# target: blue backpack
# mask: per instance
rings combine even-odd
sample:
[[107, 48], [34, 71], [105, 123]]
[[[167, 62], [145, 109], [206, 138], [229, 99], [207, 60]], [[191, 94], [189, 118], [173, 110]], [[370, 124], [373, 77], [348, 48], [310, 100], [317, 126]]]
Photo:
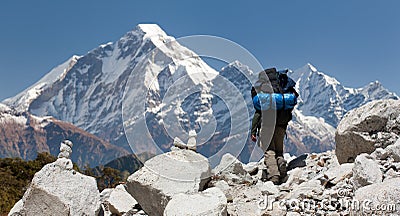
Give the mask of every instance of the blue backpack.
[[297, 103], [297, 98], [295, 94], [293, 93], [287, 93], [283, 94], [277, 93], [258, 93], [253, 99], [253, 104], [256, 110], [271, 110], [269, 109], [277, 110], [290, 110], [294, 108], [294, 107]]
[[[265, 70], [265, 71], [272, 86], [271, 92], [261, 92], [263, 91], [257, 93], [255, 88], [253, 86], [252, 90], [253, 104], [256, 110], [271, 110], [269, 109], [278, 110], [292, 110], [297, 103], [297, 99], [298, 95], [294, 88], [296, 84], [294, 80], [287, 76], [288, 70], [277, 71], [273, 68], [274, 70], [269, 69]], [[259, 86], [264, 85], [263, 83], [258, 83]]]

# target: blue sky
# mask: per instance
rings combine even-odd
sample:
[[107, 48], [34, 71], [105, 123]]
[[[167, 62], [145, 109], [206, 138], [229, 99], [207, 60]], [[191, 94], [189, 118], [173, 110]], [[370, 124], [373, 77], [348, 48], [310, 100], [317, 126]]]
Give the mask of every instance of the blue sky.
[[96, 0], [80, 0], [57, 1], [51, 0], [3, 0], [0, 4], [0, 100], [14, 95], [35, 82], [53, 68], [75, 54], [82, 55], [101, 44], [116, 40], [140, 23], [157, 23], [170, 35], [177, 37], [198, 34], [214, 35], [229, 39], [245, 47], [266, 67], [275, 66], [279, 68], [287, 67], [296, 69], [310, 62], [320, 70], [336, 78], [348, 87], [361, 87], [375, 80], [381, 81], [386, 88], [400, 95], [399, 75], [400, 61], [400, 1], [396, 0], [338, 0], [332, 1], [310, 0], [274, 1], [270, 0], [238, 1], [145, 1], [123, 0], [114, 1]]

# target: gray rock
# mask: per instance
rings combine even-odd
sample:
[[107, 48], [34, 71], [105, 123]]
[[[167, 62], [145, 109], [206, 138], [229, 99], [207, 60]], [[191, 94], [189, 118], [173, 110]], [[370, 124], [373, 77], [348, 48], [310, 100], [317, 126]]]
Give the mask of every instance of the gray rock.
[[398, 138], [400, 132], [399, 127], [400, 104], [400, 100], [380, 100], [371, 102], [359, 108], [349, 111], [338, 125], [335, 138], [336, 144], [336, 154], [340, 163], [353, 162], [357, 155], [364, 153], [372, 153], [378, 146], [383, 148], [393, 143], [394, 138]]
[[400, 194], [400, 178], [394, 178], [383, 182], [370, 185], [361, 188], [355, 191], [355, 195], [354, 199], [361, 203], [365, 203], [369, 207], [383, 207], [383, 205], [386, 207], [393, 207], [394, 204], [397, 210], [393, 211], [371, 211], [371, 209], [365, 208], [363, 209], [364, 213], [367, 213], [368, 215], [373, 214], [379, 215], [384, 214], [389, 215], [390, 213], [395, 214], [400, 214], [400, 204], [399, 200]]
[[271, 208], [266, 204], [270, 204], [266, 202], [264, 206], [263, 200], [268, 199], [268, 196], [262, 194], [259, 188], [255, 185], [237, 185], [232, 188], [233, 202], [228, 203], [228, 214], [238, 216], [247, 216], [262, 215], [267, 208]]
[[297, 212], [287, 212], [286, 216], [301, 216], [301, 214]]
[[191, 150], [181, 150], [170, 152], [156, 156], [145, 162], [144, 166], [129, 177], [127, 181], [127, 191], [135, 198], [146, 213], [150, 215], [162, 215], [166, 206], [173, 195], [180, 193], [192, 193], [204, 190], [205, 186], [209, 182], [211, 175], [211, 170], [207, 158]]
[[128, 212], [135, 207], [138, 203], [125, 189], [126, 188], [122, 185], [118, 185], [115, 189], [112, 189], [108, 198], [106, 201], [107, 205], [108, 203], [109, 210], [112, 214], [117, 215], [121, 215]]
[[357, 155], [353, 169], [353, 174], [352, 181], [355, 188], [356, 189], [368, 185], [382, 182], [382, 176], [383, 174], [379, 167], [379, 166], [376, 161], [373, 160], [372, 157], [365, 153], [358, 156]]
[[377, 148], [372, 154], [371, 152], [371, 155], [374, 159], [379, 160], [383, 160], [387, 158], [388, 156], [387, 151], [381, 148]]
[[230, 193], [231, 188], [225, 180], [219, 180], [221, 181], [217, 181], [214, 185], [216, 185], [214, 186], [220, 189], [225, 195], [229, 203], [230, 202], [234, 199], [233, 198], [231, 192]]
[[389, 180], [387, 179], [398, 178], [400, 177], [400, 172], [398, 172], [394, 171], [392, 168], [388, 170], [384, 175], [384, 181]]
[[278, 194], [279, 192], [279, 190], [277, 186], [272, 183], [274, 182], [268, 181], [266, 182], [258, 181], [256, 185], [259, 189], [263, 195], [271, 195]]
[[64, 140], [61, 144], [60, 147], [60, 151], [58, 157], [59, 158], [65, 158], [69, 159], [71, 154], [72, 154], [72, 150], [73, 144], [72, 142], [68, 140]]
[[311, 181], [304, 182], [299, 185], [292, 191], [287, 195], [287, 198], [291, 199], [306, 198], [311, 198], [317, 195], [322, 195], [324, 189], [319, 180], [309, 180]]
[[183, 215], [200, 216], [216, 215], [217, 216], [227, 216], [227, 200], [223, 192], [218, 188], [214, 187], [206, 190], [202, 192], [190, 194], [186, 194], [182, 193], [174, 195], [167, 205], [164, 212], [164, 216], [179, 216]]
[[259, 167], [259, 163], [257, 162], [251, 162], [247, 164], [245, 164], [243, 165], [243, 169], [248, 173], [251, 175], [254, 175], [258, 173]]
[[334, 167], [330, 169], [325, 172], [325, 176], [331, 183], [336, 184], [342, 180], [346, 178], [350, 178], [352, 176], [354, 164], [350, 163], [346, 163], [344, 164], [339, 165], [341, 166]]
[[302, 179], [302, 175], [304, 174], [303, 170], [300, 168], [296, 168], [292, 170], [291, 169], [288, 173], [288, 177], [289, 176], [287, 181], [280, 186], [281, 187], [286, 189], [290, 189], [294, 186], [296, 186], [304, 182]]
[[396, 162], [400, 162], [400, 139], [398, 139], [395, 144], [391, 145], [388, 146], [385, 150], [387, 155], [393, 159], [395, 163]]
[[86, 176], [70, 169], [72, 162], [70, 159], [60, 158], [55, 162], [45, 165], [40, 171], [36, 173], [29, 187], [25, 193], [22, 199], [18, 204], [21, 213], [31, 215], [96, 215], [100, 208], [100, 194], [97, 188], [96, 180], [92, 177]]
[[8, 214], [8, 216], [17, 216], [22, 215], [23, 205], [23, 201], [22, 199], [20, 200], [16, 203], [15, 204]]
[[214, 168], [212, 172], [220, 176], [229, 183], [237, 183], [250, 182], [253, 180], [252, 179], [248, 172], [243, 168], [243, 164], [235, 157], [229, 153], [224, 155], [221, 159], [220, 164]]

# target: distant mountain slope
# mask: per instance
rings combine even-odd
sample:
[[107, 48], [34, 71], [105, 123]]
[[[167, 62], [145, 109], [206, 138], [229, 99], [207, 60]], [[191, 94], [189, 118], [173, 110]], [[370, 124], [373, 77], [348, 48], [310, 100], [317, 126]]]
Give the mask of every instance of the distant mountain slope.
[[385, 99], [400, 99], [397, 95], [384, 88], [378, 81], [372, 82], [364, 87], [356, 89], [343, 86], [336, 79], [325, 74], [319, 71], [311, 64], [307, 64], [288, 75], [297, 81], [297, 88], [300, 95], [299, 102], [294, 112], [294, 120], [289, 124], [288, 131], [288, 138], [286, 142], [286, 151], [296, 155], [307, 152], [322, 152], [336, 148], [334, 137], [337, 125], [346, 113], [351, 110], [374, 100]]
[[388, 91], [377, 81], [371, 83], [362, 88], [352, 88], [343, 86], [341, 83], [334, 78], [327, 75], [320, 71], [310, 64], [308, 64], [303, 67], [294, 71], [290, 76], [297, 80], [297, 87], [299, 91], [301, 99], [297, 108], [302, 111], [303, 115], [309, 116], [322, 117], [326, 122], [334, 127], [336, 127], [342, 118], [348, 111], [371, 101], [381, 99], [398, 99], [397, 95]]
[[81, 168], [87, 164], [92, 167], [106, 163], [118, 156], [122, 156], [128, 154], [124, 149], [114, 146], [87, 132], [69, 123], [63, 122], [50, 117], [37, 117], [27, 112], [19, 112], [0, 103], [0, 157], [19, 157], [29, 161], [37, 157], [38, 152], [49, 152], [53, 155], [57, 156], [59, 152], [60, 144], [63, 140], [68, 139], [74, 143], [72, 158]]

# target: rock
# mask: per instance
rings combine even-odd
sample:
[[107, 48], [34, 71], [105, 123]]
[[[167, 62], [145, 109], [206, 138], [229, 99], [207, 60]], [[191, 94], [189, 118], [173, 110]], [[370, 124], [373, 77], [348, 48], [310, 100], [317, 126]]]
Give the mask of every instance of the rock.
[[164, 213], [165, 216], [179, 216], [183, 215], [202, 216], [210, 215], [223, 216], [227, 215], [227, 200], [223, 192], [219, 188], [213, 187], [199, 193], [187, 194], [182, 193], [174, 195], [166, 207]]
[[251, 163], [245, 164], [243, 165], [243, 169], [248, 173], [251, 175], [256, 175], [258, 173], [259, 167], [259, 163], [257, 162], [249, 162]]
[[286, 163], [290, 163], [290, 161], [291, 161], [297, 158], [298, 157], [290, 155], [290, 153], [284, 153], [283, 155], [284, 159], [288, 162]]
[[355, 163], [353, 169], [353, 174], [352, 181], [354, 185], [355, 189], [368, 185], [382, 182], [382, 172], [379, 167], [379, 166], [376, 161], [373, 160], [372, 157], [367, 154], [364, 153], [356, 157]]
[[328, 180], [330, 182], [334, 184], [336, 184], [342, 180], [346, 178], [350, 178], [352, 176], [354, 164], [350, 163], [346, 163], [342, 164], [340, 166], [334, 167], [325, 172], [325, 176]]
[[266, 211], [268, 212], [263, 213], [263, 216], [271, 216], [282, 215], [286, 215], [286, 210], [282, 209], [282, 207], [279, 202], [276, 202], [272, 203], [272, 210]]
[[72, 150], [73, 144], [72, 142], [68, 140], [64, 140], [61, 144], [60, 149], [60, 154], [59, 152], [58, 158], [65, 158], [69, 159], [71, 154], [72, 154]]
[[192, 193], [204, 190], [205, 186], [209, 182], [211, 175], [210, 165], [209, 164], [207, 158], [191, 150], [180, 150], [166, 153], [156, 156], [145, 162], [144, 166], [129, 177], [127, 181], [127, 191], [135, 198], [146, 213], [150, 215], [162, 215], [166, 206], [173, 195], [180, 193]]
[[225, 180], [229, 183], [235, 183], [252, 182], [253, 179], [251, 177], [248, 173], [243, 167], [243, 165], [237, 158], [232, 155], [228, 153], [228, 154], [223, 155], [223, 156], [219, 165], [213, 169], [213, 173], [219, 175]]
[[297, 212], [287, 212], [286, 216], [301, 216], [301, 214]]
[[189, 136], [187, 145], [188, 149], [195, 151], [196, 151], [197, 147], [196, 146], [196, 141], [197, 135], [195, 131], [196, 130], [190, 130], [189, 132]]
[[292, 187], [293, 186], [301, 184], [304, 181], [301, 179], [303, 172], [304, 171], [300, 168], [296, 168], [292, 170], [291, 169], [288, 173], [288, 177], [289, 176], [287, 181], [280, 186], [282, 188], [287, 189], [291, 189]]
[[122, 185], [118, 185], [116, 188], [111, 190], [108, 197], [105, 201], [104, 203], [106, 203], [111, 214], [117, 215], [121, 215], [128, 212], [135, 207], [138, 203], [125, 189], [126, 188]]
[[383, 149], [382, 148], [378, 148], [372, 153], [371, 152], [371, 156], [375, 159], [378, 160], [383, 160], [387, 158], [388, 156], [387, 152]]
[[384, 175], [384, 181], [389, 180], [387, 179], [398, 178], [400, 177], [400, 172], [398, 172], [394, 171], [392, 168], [388, 170]]
[[356, 190], [355, 194], [354, 199], [361, 203], [366, 204], [367, 207], [393, 207], [395, 204], [395, 211], [370, 211], [371, 209], [366, 208], [362, 209], [365, 213], [378, 215], [384, 214], [388, 216], [391, 212], [393, 214], [391, 215], [400, 214], [400, 203], [397, 201], [400, 196], [400, 178], [394, 178], [383, 182], [370, 185], [361, 188]]
[[230, 192], [231, 187], [228, 184], [225, 180], [219, 180], [221, 181], [217, 181], [214, 185], [216, 185], [214, 186], [220, 189], [225, 195], [225, 198], [226, 196], [228, 202], [232, 202], [233, 200], [232, 194]]
[[233, 202], [228, 203], [228, 214], [234, 216], [247, 216], [262, 215], [262, 214], [268, 206], [269, 203], [262, 203], [269, 197], [267, 195], [263, 196], [258, 186], [254, 185], [247, 185], [243, 184], [241, 185], [236, 185], [231, 189], [233, 198]]
[[20, 200], [16, 203], [15, 204], [8, 214], [8, 216], [17, 216], [22, 215], [23, 205], [23, 201], [22, 199]]
[[[181, 141], [179, 137], [175, 137], [173, 143], [173, 147], [174, 147], [182, 149], [187, 149], [187, 145], [182, 141]], [[171, 150], [173, 150], [172, 148], [171, 146]], [[176, 150], [175, 148], [173, 149]]]
[[308, 154], [304, 154], [297, 157], [298, 158], [293, 159], [288, 163], [287, 168], [288, 171], [293, 169], [298, 168], [305, 167], [306, 165], [306, 160], [308, 156]]
[[393, 159], [395, 163], [396, 162], [400, 162], [400, 139], [398, 139], [394, 145], [389, 145], [385, 150], [387, 155]]
[[322, 195], [324, 189], [319, 180], [309, 180], [311, 181], [304, 182], [299, 185], [292, 191], [287, 195], [287, 198], [291, 199], [306, 198], [311, 198], [315, 195]]
[[273, 184], [273, 182], [269, 181], [266, 182], [258, 181], [256, 185], [259, 189], [263, 195], [271, 195], [278, 194], [279, 192], [279, 190], [276, 185]]
[[36, 173], [29, 187], [22, 198], [22, 207], [21, 211], [33, 215], [96, 215], [100, 208], [100, 195], [97, 186], [96, 180], [92, 177], [83, 175], [69, 168], [72, 166], [72, 160], [64, 158], [60, 158], [55, 162], [45, 165], [40, 171]]
[[[246, 201], [239, 201], [233, 204], [228, 204], [228, 215], [233, 216], [253, 216], [262, 215], [265, 210], [265, 209], [259, 208], [258, 206], [258, 202], [256, 201], [244, 202]], [[265, 206], [266, 209], [268, 206]], [[259, 205], [263, 205], [262, 203]]]
[[400, 100], [377, 100], [379, 101], [374, 101], [356, 109], [349, 111], [344, 117], [338, 125], [335, 138], [336, 144], [336, 154], [340, 163], [352, 162], [360, 153], [371, 153], [378, 147], [384, 148], [394, 142], [400, 136], [400, 117], [399, 119], [400, 111]]
[[101, 207], [99, 215], [106, 216], [111, 216], [112, 214], [109, 209], [108, 201], [107, 201], [113, 189], [111, 188], [106, 188], [100, 193], [100, 197]]

